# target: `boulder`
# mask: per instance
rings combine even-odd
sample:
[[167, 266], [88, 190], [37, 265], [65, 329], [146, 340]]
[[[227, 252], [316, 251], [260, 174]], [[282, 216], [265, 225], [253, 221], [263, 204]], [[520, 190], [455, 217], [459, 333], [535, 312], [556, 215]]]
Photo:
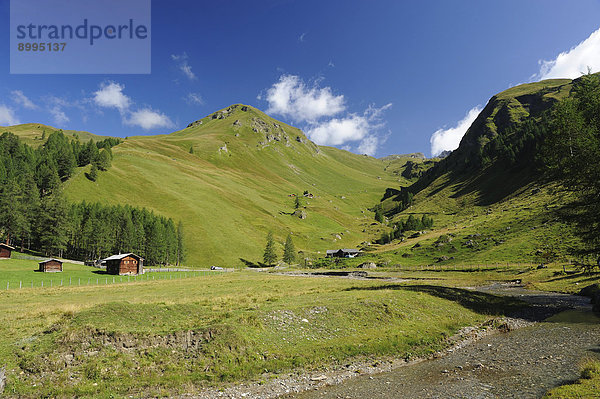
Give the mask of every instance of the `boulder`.
[[588, 297], [591, 299], [591, 303], [595, 312], [600, 312], [600, 284], [593, 284], [583, 288], [577, 295]]
[[1, 396], [4, 390], [6, 378], [5, 373], [5, 368], [0, 368], [0, 396]]
[[373, 269], [377, 268], [377, 265], [373, 262], [365, 262], [361, 264], [357, 267], [364, 269]]
[[295, 216], [301, 219], [306, 219], [307, 215], [306, 211], [304, 210], [298, 209], [292, 214]]

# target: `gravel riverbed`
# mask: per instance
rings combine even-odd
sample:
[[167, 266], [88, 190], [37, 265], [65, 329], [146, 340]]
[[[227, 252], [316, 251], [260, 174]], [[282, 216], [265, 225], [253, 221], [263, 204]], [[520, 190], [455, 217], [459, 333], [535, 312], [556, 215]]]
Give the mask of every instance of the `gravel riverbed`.
[[[275, 376], [265, 376], [264, 382], [233, 385], [219, 390], [207, 390], [183, 398], [254, 398], [259, 399], [282, 398], [312, 399], [319, 398], [478, 398], [540, 398], [547, 390], [578, 378], [578, 363], [586, 357], [600, 357], [600, 320], [591, 310], [588, 298], [560, 294], [531, 291], [512, 284], [494, 284], [483, 288], [470, 288], [493, 294], [513, 296], [530, 303], [533, 307], [514, 317], [499, 318], [489, 325], [465, 328], [452, 338], [453, 342], [449, 348], [428, 358], [407, 362], [402, 359], [359, 360], [342, 366], [332, 367], [317, 373], [293, 373]], [[503, 333], [491, 325], [503, 325]]]
[[551, 388], [577, 379], [579, 375], [578, 364], [584, 359], [590, 357], [600, 358], [600, 319], [592, 312], [587, 298], [566, 295], [528, 291], [520, 287], [498, 284], [480, 289], [486, 292], [517, 297], [532, 304], [533, 309], [527, 318], [542, 318], [554, 314], [549, 318], [531, 325], [502, 334], [489, 335], [437, 359], [427, 361], [371, 376], [361, 376], [343, 383], [286, 397], [302, 399], [323, 398], [471, 398], [475, 399], [508, 398], [540, 398]]

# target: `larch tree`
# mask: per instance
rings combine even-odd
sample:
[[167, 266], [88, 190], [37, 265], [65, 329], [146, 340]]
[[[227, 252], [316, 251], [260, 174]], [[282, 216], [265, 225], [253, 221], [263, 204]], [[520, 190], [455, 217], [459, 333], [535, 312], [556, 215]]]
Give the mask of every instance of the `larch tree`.
[[272, 265], [276, 262], [277, 258], [277, 256], [275, 250], [275, 243], [272, 232], [269, 232], [267, 236], [267, 240], [263, 257], [263, 260], [264, 264], [268, 265]]

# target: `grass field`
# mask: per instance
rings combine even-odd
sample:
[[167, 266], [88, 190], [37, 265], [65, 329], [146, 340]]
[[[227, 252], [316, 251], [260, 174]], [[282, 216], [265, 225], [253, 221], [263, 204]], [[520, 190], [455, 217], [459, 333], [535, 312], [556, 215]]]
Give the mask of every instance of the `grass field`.
[[[480, 323], [501, 311], [520, 305], [497, 297], [451, 288], [453, 294], [415, 285], [404, 286], [377, 281], [290, 277], [254, 272], [234, 272], [215, 277], [197, 277], [168, 280], [141, 281], [111, 285], [0, 290], [0, 364], [6, 365], [8, 380], [6, 393], [9, 397], [136, 396], [160, 396], [181, 392], [192, 392], [204, 386], [248, 379], [268, 378], [265, 374], [301, 368], [308, 370], [362, 356], [394, 356], [409, 357], [427, 354], [444, 347], [446, 338], [463, 326]], [[17, 267], [32, 270], [35, 261], [3, 261], [0, 268]], [[72, 273], [84, 273], [74, 267]]]
[[597, 360], [590, 360], [581, 365], [581, 378], [576, 382], [556, 388], [547, 393], [544, 398], [545, 399], [553, 398], [554, 399], [590, 399], [597, 398], [600, 392], [600, 362]]
[[107, 274], [104, 270], [67, 262], [63, 263], [63, 271], [55, 273], [44, 273], [38, 272], [38, 264], [34, 261], [26, 259], [1, 259], [0, 264], [0, 290], [11, 290], [27, 288], [42, 288], [104, 285], [130, 283], [140, 281], [163, 280], [169, 280], [196, 277], [219, 276], [225, 273], [220, 271], [198, 270], [187, 272], [148, 272], [140, 276], [115, 276]]

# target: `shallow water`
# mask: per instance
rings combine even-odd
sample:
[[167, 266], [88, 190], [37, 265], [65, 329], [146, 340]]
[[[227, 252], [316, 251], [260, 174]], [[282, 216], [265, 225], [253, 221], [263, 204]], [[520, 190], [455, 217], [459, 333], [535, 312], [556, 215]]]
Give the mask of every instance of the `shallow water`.
[[543, 307], [566, 306], [575, 308], [557, 314], [535, 325], [510, 332], [491, 335], [455, 351], [442, 358], [418, 363], [374, 376], [361, 376], [338, 385], [298, 394], [291, 397], [304, 399], [319, 398], [521, 398], [540, 398], [551, 388], [577, 379], [579, 375], [579, 365], [585, 358], [600, 358], [600, 318], [591, 311], [587, 299], [568, 295], [533, 293], [518, 288], [494, 287], [486, 291], [516, 296]]

